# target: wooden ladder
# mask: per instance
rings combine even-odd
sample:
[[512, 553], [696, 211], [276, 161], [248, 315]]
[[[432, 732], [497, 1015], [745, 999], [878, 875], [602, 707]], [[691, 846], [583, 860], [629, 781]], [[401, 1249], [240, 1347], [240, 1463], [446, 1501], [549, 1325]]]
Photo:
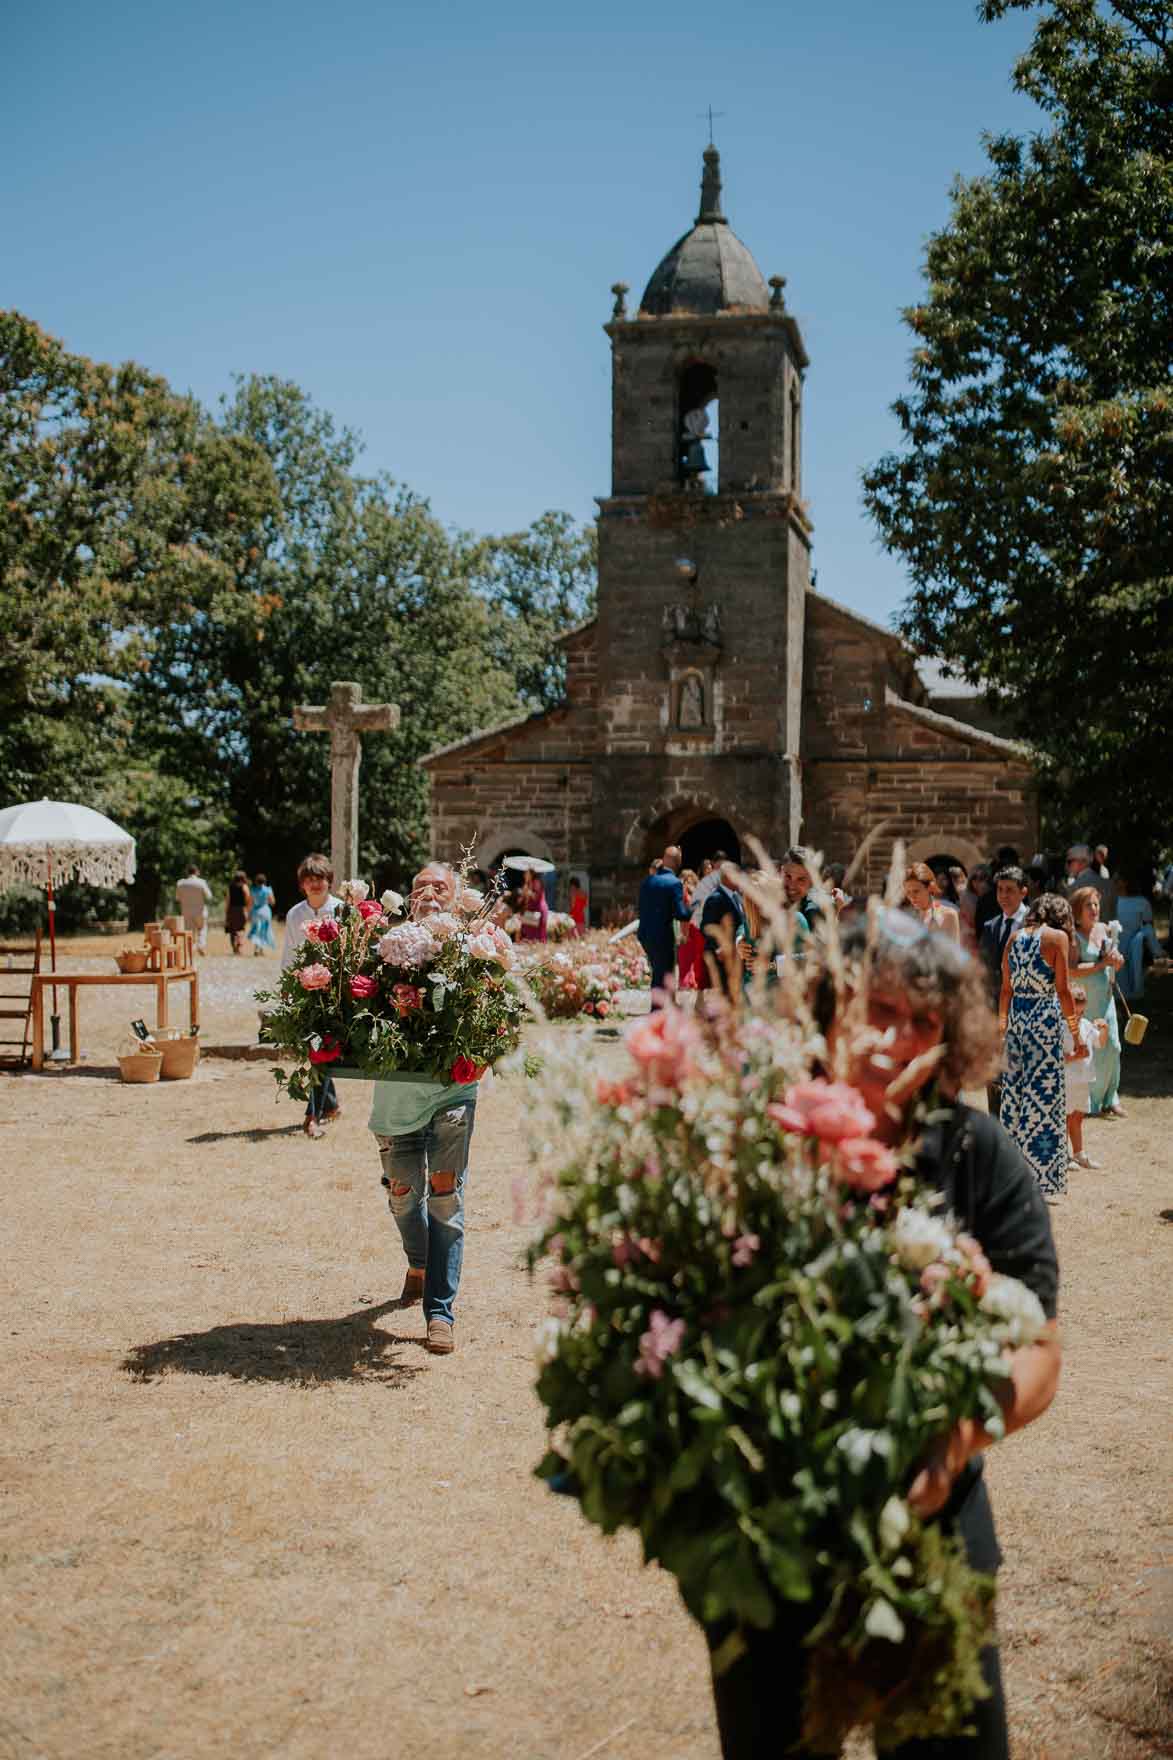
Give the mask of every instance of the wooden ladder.
[[[0, 1062], [15, 1063], [20, 1067], [31, 1059], [32, 978], [40, 973], [42, 937], [38, 927], [33, 947], [0, 946]], [[19, 1031], [8, 1023], [20, 1023]]]

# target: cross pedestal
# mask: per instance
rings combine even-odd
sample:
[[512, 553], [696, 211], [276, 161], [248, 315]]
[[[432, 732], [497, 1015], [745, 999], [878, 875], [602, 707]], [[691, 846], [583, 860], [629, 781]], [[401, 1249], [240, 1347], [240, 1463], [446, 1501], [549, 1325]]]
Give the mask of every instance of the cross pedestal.
[[330, 732], [331, 760], [331, 859], [337, 881], [358, 877], [358, 782], [361, 759], [361, 735], [366, 732], [391, 731], [399, 727], [400, 711], [397, 704], [363, 705], [359, 683], [334, 681], [327, 706], [310, 705], [294, 707], [293, 724], [298, 731]]

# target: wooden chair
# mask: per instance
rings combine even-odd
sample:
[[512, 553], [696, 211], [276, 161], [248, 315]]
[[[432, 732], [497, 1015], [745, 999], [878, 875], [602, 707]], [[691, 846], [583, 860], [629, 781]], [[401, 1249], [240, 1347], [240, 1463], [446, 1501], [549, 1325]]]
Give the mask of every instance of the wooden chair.
[[14, 1063], [20, 1067], [31, 1059], [32, 978], [40, 973], [42, 937], [38, 927], [33, 948], [0, 946], [0, 1063]]

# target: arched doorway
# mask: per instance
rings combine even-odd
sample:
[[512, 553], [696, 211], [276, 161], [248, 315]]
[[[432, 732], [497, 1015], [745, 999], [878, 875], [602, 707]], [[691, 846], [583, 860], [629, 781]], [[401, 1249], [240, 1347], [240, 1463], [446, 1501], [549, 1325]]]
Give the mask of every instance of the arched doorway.
[[682, 852], [684, 868], [700, 873], [705, 858], [711, 859], [719, 849], [732, 861], [739, 864], [741, 859], [741, 847], [739, 837], [727, 820], [717, 818], [708, 818], [697, 821], [681, 834], [679, 841]]

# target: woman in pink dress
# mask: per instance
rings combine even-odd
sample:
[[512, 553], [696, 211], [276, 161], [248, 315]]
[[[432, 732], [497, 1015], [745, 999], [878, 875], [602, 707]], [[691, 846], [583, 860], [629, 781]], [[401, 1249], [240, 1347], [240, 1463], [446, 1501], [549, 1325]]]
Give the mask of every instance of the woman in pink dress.
[[[677, 967], [678, 989], [682, 991], [695, 991], [707, 987], [708, 975], [705, 963], [706, 940], [699, 927], [690, 921], [680, 926], [684, 934], [677, 948]], [[684, 870], [681, 875], [686, 906], [691, 907], [695, 889], [699, 882], [695, 870]]]
[[526, 872], [521, 894], [520, 907], [521, 924], [520, 940], [524, 942], [547, 942], [548, 905], [539, 875], [532, 870]]

